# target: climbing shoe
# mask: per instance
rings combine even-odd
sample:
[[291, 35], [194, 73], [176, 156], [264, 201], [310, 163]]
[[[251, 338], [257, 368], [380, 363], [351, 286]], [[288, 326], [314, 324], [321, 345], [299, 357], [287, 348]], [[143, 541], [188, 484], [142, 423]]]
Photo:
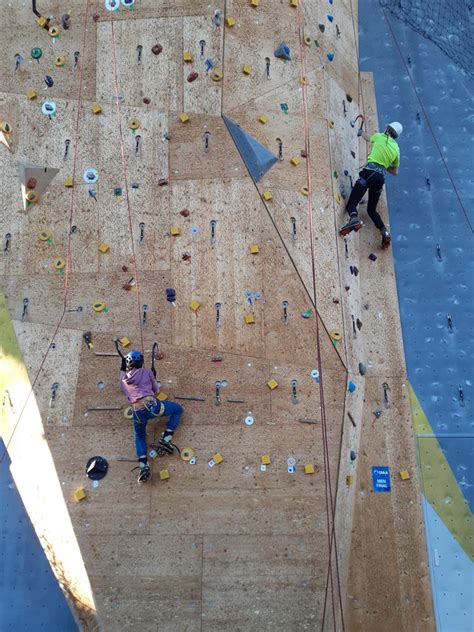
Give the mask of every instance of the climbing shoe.
[[156, 450], [159, 457], [164, 456], [168, 454], [173, 454], [175, 448], [180, 452], [178, 447], [172, 442], [173, 432], [167, 431], [162, 433], [162, 435], [158, 441]]
[[348, 234], [353, 231], [357, 232], [362, 228], [363, 222], [356, 216], [352, 216], [349, 220], [345, 225], [341, 227], [340, 232], [339, 230], [341, 236], [344, 236]]
[[387, 229], [383, 229], [382, 231], [381, 229], [382, 241], [382, 249], [386, 249], [390, 246], [391, 242], [391, 237]]
[[147, 459], [141, 458], [138, 465], [131, 471], [138, 469], [140, 470], [137, 481], [139, 484], [144, 483], [150, 480], [151, 476], [151, 471]]

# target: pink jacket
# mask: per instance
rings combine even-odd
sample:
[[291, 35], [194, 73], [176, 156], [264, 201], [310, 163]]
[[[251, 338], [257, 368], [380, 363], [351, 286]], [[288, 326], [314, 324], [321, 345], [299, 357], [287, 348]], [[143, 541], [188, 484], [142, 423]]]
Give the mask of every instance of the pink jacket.
[[122, 390], [130, 403], [134, 403], [146, 396], [153, 396], [159, 391], [159, 387], [151, 370], [147, 368], [135, 368], [130, 371], [126, 372], [121, 371], [120, 380], [120, 385]]

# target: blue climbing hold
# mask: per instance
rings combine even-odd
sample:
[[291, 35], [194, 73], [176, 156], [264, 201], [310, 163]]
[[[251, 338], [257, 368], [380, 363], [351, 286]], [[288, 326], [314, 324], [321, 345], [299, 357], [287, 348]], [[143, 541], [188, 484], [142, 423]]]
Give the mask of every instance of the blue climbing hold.
[[356, 386], [353, 382], [349, 381], [348, 384], [348, 390], [351, 394], [352, 393], [356, 390]]
[[332, 62], [334, 58], [334, 54], [332, 53], [327, 53], [327, 57], [330, 62]]
[[290, 48], [289, 47], [286, 43], [282, 42], [277, 48], [274, 53], [275, 57], [285, 60], [291, 60]]
[[332, 23], [334, 18], [333, 17], [332, 15], [327, 15], [327, 17], [328, 21]]
[[279, 160], [276, 156], [246, 132], [236, 123], [227, 117], [223, 116], [224, 121], [241, 156], [253, 180], [256, 182]]
[[171, 303], [175, 302], [176, 298], [176, 291], [172, 288], [166, 288], [166, 295], [167, 301]]

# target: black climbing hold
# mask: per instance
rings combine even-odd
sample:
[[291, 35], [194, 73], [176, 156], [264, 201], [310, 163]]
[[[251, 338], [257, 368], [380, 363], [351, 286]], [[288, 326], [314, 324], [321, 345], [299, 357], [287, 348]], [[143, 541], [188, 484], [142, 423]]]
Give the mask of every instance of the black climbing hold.
[[376, 261], [377, 257], [375, 254], [371, 253], [368, 257], [371, 261]]
[[351, 450], [350, 453], [350, 460], [352, 461], [356, 460], [357, 456], [355, 452], [356, 451]]
[[45, 75], [44, 80], [47, 87], [53, 87], [54, 83], [54, 81], [52, 77], [48, 75]]
[[320, 31], [322, 32], [320, 33], [324, 33], [325, 31], [325, 26], [324, 24], [319, 24], [318, 26]]
[[99, 456], [95, 456], [90, 458], [87, 462], [85, 470], [88, 478], [92, 480], [99, 480], [103, 479], [106, 475], [108, 470], [108, 464], [107, 460], [103, 457]]
[[358, 366], [360, 375], [365, 375], [367, 371], [366, 367], [361, 361]]

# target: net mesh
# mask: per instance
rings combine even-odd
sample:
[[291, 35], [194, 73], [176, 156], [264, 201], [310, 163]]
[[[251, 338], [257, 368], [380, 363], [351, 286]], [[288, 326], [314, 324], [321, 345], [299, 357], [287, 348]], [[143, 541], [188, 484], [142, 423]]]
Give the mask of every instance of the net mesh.
[[441, 49], [471, 77], [474, 77], [474, 0], [380, 0], [380, 5], [394, 14], [397, 18], [406, 23], [413, 29], [432, 41]]

